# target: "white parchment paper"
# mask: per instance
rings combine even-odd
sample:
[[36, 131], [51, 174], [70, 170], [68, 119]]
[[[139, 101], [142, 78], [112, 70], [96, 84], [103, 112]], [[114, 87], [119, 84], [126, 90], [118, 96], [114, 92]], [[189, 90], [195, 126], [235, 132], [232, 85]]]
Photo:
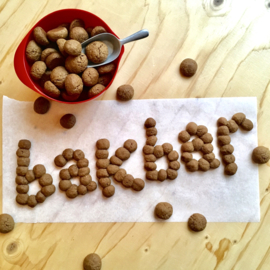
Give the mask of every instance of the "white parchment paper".
[[[38, 115], [33, 110], [33, 102], [25, 102], [17, 101], [3, 97], [3, 211], [14, 216], [17, 222], [149, 222], [158, 221], [153, 214], [155, 206], [158, 202], [170, 202], [173, 206], [173, 216], [167, 221], [172, 222], [186, 221], [192, 213], [203, 213], [210, 222], [256, 222], [260, 221], [258, 170], [257, 164], [252, 163], [251, 156], [253, 148], [257, 146], [257, 111], [256, 98], [229, 98], [153, 100], [134, 100], [124, 103], [113, 101], [95, 101], [77, 105], [70, 105], [53, 102], [50, 111], [44, 115]], [[68, 199], [64, 192], [60, 191], [58, 187], [60, 169], [54, 165], [54, 158], [66, 148], [82, 149], [89, 160], [89, 165], [93, 179], [97, 182], [96, 175], [95, 143], [99, 138], [109, 138], [111, 145], [109, 151], [111, 156], [128, 139], [135, 139], [138, 144], [138, 148], [122, 166], [135, 177], [145, 179], [145, 172], [142, 151], [146, 138], [144, 124], [146, 118], [151, 117], [156, 118], [158, 133], [158, 145], [169, 141], [179, 153], [181, 145], [177, 139], [178, 135], [191, 120], [200, 125], [206, 125], [213, 136], [214, 153], [220, 159], [216, 133], [217, 129], [216, 122], [218, 118], [222, 116], [230, 119], [235, 112], [243, 112], [254, 124], [254, 129], [248, 133], [240, 130], [231, 135], [232, 143], [235, 148], [234, 154], [238, 165], [238, 172], [233, 176], [225, 176], [223, 163], [218, 169], [191, 173], [186, 170], [183, 161], [176, 180], [170, 181], [158, 182], [146, 180], [146, 185], [143, 191], [138, 192], [125, 188], [111, 179], [116, 189], [115, 196], [105, 199], [99, 186], [95, 191], [73, 199]], [[15, 200], [16, 194], [16, 186], [15, 182], [17, 161], [16, 152], [18, 148], [17, 144], [20, 139], [29, 139], [32, 143], [29, 169], [38, 164], [44, 164], [48, 172], [53, 176], [56, 192], [43, 203], [32, 209], [27, 206], [18, 205]], [[61, 127], [59, 120], [65, 113], [72, 113], [77, 117], [77, 122], [73, 129], [67, 130]], [[29, 194], [36, 194], [39, 188], [37, 181], [30, 185]], [[167, 163], [165, 157], [157, 161], [158, 169], [167, 168]], [[196, 152], [195, 158], [199, 159], [201, 154]], [[70, 161], [65, 167], [69, 167], [74, 161]], [[73, 179], [73, 183], [78, 183], [78, 179]]]

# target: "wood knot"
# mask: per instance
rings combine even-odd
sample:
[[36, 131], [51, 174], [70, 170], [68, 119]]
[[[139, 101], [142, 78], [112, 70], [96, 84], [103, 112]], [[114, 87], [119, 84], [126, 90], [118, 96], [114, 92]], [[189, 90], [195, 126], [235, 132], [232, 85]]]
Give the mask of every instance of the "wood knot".
[[12, 254], [16, 252], [18, 248], [18, 246], [17, 242], [11, 242], [6, 248], [6, 250], [8, 254]]
[[5, 240], [2, 246], [2, 253], [5, 260], [11, 263], [12, 263], [18, 260], [21, 256], [24, 250], [24, 247], [22, 242], [20, 239], [10, 238], [9, 238]]

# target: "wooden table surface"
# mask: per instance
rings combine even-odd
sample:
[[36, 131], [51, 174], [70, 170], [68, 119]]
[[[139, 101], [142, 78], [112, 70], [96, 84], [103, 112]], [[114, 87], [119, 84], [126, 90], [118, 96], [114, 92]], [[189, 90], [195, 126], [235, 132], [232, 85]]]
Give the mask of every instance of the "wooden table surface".
[[[116, 88], [122, 84], [132, 84], [135, 89], [135, 99], [230, 97], [256, 96], [258, 109], [258, 144], [270, 147], [270, 105], [270, 9], [266, 0], [227, 1], [215, 0], [169, 0], [165, 1], [147, 0], [126, 1], [122, 0], [107, 1], [103, 0], [51, 0], [43, 1], [21, 0], [0, 0], [0, 94], [22, 101], [34, 101], [39, 95], [23, 85], [16, 75], [13, 66], [14, 53], [21, 40], [35, 23], [50, 12], [65, 8], [75, 8], [87, 10], [99, 16], [122, 38], [146, 27], [151, 33], [147, 39], [126, 45], [118, 74], [112, 86], [100, 99], [115, 99]], [[186, 223], [128, 223], [46, 224], [17, 224], [11, 233], [0, 236], [0, 270], [15, 269], [51, 269], [82, 269], [82, 261], [87, 254], [95, 252], [101, 256], [104, 269], [167, 269], [261, 269], [270, 269], [270, 235], [269, 231], [270, 217], [270, 176], [270, 163], [259, 166], [261, 219], [260, 223], [208, 223], [207, 227], [202, 233], [193, 233], [188, 230]], [[179, 76], [179, 63], [187, 57], [195, 59], [198, 63], [198, 70], [195, 76], [189, 79]], [[0, 209], [2, 209], [2, 198], [0, 198]]]

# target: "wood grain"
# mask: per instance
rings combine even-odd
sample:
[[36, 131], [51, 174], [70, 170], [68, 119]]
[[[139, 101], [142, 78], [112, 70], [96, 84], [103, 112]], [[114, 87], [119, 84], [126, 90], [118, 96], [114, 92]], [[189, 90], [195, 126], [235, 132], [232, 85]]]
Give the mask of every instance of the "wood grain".
[[[118, 75], [110, 88], [100, 99], [115, 99], [116, 88], [121, 84], [130, 83], [135, 87], [135, 99], [227, 97], [256, 96], [258, 101], [258, 144], [270, 147], [269, 130], [270, 108], [270, 30], [270, 10], [266, 0], [226, 1], [217, 9], [209, 0], [200, 1], [174, 0], [163, 1], [147, 0], [143, 1], [69, 0], [65, 1], [57, 0], [38, 1], [24, 0], [2, 1], [0, 3], [0, 94], [22, 101], [33, 101], [39, 96], [21, 83], [14, 72], [13, 61], [15, 50], [31, 26], [48, 13], [63, 8], [75, 8], [84, 9], [101, 17], [121, 37], [125, 37], [143, 28], [149, 29], [151, 35], [147, 39], [126, 45]], [[0, 269], [27, 269], [82, 269], [83, 258], [89, 253], [96, 252], [102, 257], [103, 269], [252, 269], [270, 269], [270, 236], [269, 232], [270, 214], [270, 162], [259, 167], [260, 187], [261, 223], [209, 223], [202, 233], [191, 233], [185, 223], [98, 223], [76, 224], [17, 224], [14, 231], [6, 235], [0, 235]], [[189, 79], [179, 76], [179, 64], [186, 57], [195, 58], [199, 67], [196, 75]]]

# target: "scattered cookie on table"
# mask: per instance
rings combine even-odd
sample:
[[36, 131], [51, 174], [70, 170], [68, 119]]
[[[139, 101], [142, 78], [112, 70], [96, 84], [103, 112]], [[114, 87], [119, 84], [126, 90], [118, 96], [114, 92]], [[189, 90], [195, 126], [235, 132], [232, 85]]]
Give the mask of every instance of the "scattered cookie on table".
[[13, 217], [11, 215], [4, 213], [2, 214], [0, 214], [0, 233], [6, 234], [7, 233], [8, 233], [14, 229], [15, 223]]
[[122, 101], [127, 101], [132, 99], [134, 95], [134, 88], [130, 85], [123, 85], [119, 87], [118, 86], [117, 93], [117, 99], [118, 99]]
[[270, 158], [270, 150], [266, 147], [263, 146], [259, 146], [255, 148], [252, 153], [252, 158], [254, 162], [260, 164], [264, 164], [268, 162]]
[[84, 270], [100, 270], [102, 266], [102, 262], [100, 257], [99, 255], [95, 253], [92, 253], [88, 255], [84, 258], [83, 264]]
[[192, 215], [191, 215], [189, 219], [188, 220], [188, 227], [193, 231], [198, 232], [204, 230], [207, 224], [207, 220], [206, 219], [202, 214], [196, 213]]
[[65, 114], [65, 115], [61, 117], [60, 122], [61, 126], [67, 129], [71, 129], [76, 123], [76, 117], [72, 114]]
[[36, 99], [34, 103], [34, 111], [39, 114], [44, 114], [48, 112], [50, 108], [50, 101], [45, 98], [41, 97], [40, 97]]
[[188, 58], [184, 60], [183, 60], [180, 65], [180, 72], [183, 76], [187, 77], [191, 77], [196, 73], [198, 65], [197, 64], [195, 60]]
[[161, 202], [157, 204], [155, 208], [155, 215], [159, 218], [165, 220], [169, 219], [172, 216], [173, 212], [173, 208], [171, 204], [166, 202]]

